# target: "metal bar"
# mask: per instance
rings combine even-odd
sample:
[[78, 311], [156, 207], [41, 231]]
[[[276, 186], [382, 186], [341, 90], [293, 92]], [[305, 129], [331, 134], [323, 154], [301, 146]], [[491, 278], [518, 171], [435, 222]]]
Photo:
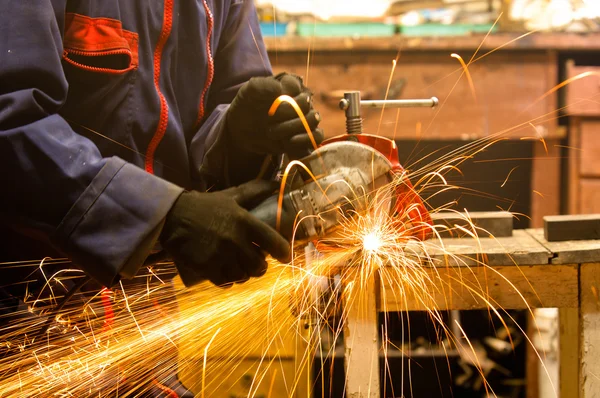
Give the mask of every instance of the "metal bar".
[[384, 108], [382, 107], [391, 108], [419, 107], [429, 107], [433, 108], [439, 104], [439, 100], [435, 97], [431, 97], [430, 99], [415, 99], [393, 100], [362, 100], [360, 104], [361, 107], [374, 108]]

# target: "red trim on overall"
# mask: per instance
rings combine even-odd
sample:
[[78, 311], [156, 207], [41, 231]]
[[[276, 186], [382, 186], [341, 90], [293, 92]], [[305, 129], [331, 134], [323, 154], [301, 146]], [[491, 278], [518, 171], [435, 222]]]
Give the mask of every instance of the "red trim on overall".
[[112, 299], [111, 301], [112, 294], [111, 290], [105, 288], [101, 290], [100, 295], [104, 311], [104, 322], [103, 331], [109, 331], [112, 327], [114, 323], [114, 313], [112, 305]]
[[206, 52], [208, 63], [208, 67], [207, 76], [203, 90], [200, 97], [200, 102], [198, 115], [196, 125], [197, 126], [201, 123], [204, 118], [205, 114], [205, 107], [206, 95], [213, 80], [214, 76], [214, 62], [211, 49], [211, 41], [213, 30], [214, 24], [213, 15], [208, 5], [207, 0], [203, 0], [203, 3], [206, 14], [207, 22], [207, 29], [208, 29], [206, 41]]
[[153, 298], [152, 302], [153, 306], [164, 319], [168, 318], [168, 314], [169, 315], [163, 308], [156, 298]]
[[[137, 33], [124, 30], [120, 21], [107, 18], [95, 18], [68, 12], [65, 16], [65, 29], [63, 43], [63, 60], [79, 68], [94, 72], [114, 74], [121, 74], [137, 68], [139, 63], [138, 48], [139, 37]], [[128, 56], [129, 62], [128, 68], [120, 69], [100, 68], [80, 63], [75, 61], [68, 56], [72, 54], [85, 57], [97, 57], [119, 55]]]
[[168, 387], [158, 382], [158, 380], [154, 379], [153, 382], [156, 386], [166, 394], [166, 398], [179, 398], [179, 396], [175, 391]]
[[160, 99], [160, 105], [161, 105], [159, 121], [157, 128], [152, 139], [149, 144], [146, 154], [145, 165], [145, 170], [149, 173], [153, 174], [154, 170], [153, 166], [155, 153], [157, 148], [165, 134], [167, 128], [169, 111], [167, 102], [163, 94], [160, 89], [160, 77], [162, 52], [171, 32], [173, 19], [173, 0], [165, 0], [163, 26], [154, 53], [154, 80], [155, 88]]

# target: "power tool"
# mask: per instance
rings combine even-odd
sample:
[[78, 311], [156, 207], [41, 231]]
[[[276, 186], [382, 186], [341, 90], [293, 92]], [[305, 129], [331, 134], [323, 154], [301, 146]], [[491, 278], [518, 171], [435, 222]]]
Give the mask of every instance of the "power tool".
[[388, 190], [383, 196], [389, 199], [387, 206], [390, 216], [400, 218], [398, 225], [406, 229], [412, 237], [422, 240], [427, 239], [431, 233], [431, 219], [428, 211], [408, 178], [406, 170], [399, 163], [397, 147], [394, 141], [387, 138], [363, 133], [360, 107], [435, 107], [438, 102], [437, 98], [418, 100], [398, 100], [360, 101], [360, 91], [345, 92], [339, 106], [346, 112], [346, 134], [325, 140], [312, 154], [300, 160], [304, 167], [296, 167], [290, 173], [285, 184], [283, 198], [276, 194], [268, 198], [251, 211], [253, 215], [275, 228], [289, 240], [294, 240], [296, 246], [305, 245], [307, 241], [315, 240], [326, 236], [338, 227], [344, 219], [366, 210], [370, 197], [381, 194], [382, 189]]

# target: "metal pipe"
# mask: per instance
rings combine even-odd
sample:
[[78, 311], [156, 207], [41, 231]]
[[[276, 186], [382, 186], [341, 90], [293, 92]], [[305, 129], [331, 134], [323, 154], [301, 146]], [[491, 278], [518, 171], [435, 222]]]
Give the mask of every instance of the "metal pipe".
[[439, 100], [435, 97], [431, 97], [430, 99], [414, 99], [392, 100], [364, 100], [360, 102], [360, 107], [371, 108], [394, 108], [417, 107], [435, 107], [439, 104]]

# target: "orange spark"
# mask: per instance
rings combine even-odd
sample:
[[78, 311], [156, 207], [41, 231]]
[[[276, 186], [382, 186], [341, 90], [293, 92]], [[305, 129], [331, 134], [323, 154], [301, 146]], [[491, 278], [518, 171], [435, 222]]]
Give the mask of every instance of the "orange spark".
[[520, 166], [516, 166], [512, 168], [508, 174], [505, 180], [501, 186], [502, 187], [504, 187], [513, 171], [519, 167]]
[[560, 89], [573, 82], [593, 75], [600, 75], [600, 73], [595, 71], [586, 71], [567, 79], [564, 81], [558, 84], [549, 90], [541, 96], [535, 100], [527, 107], [520, 113], [524, 113], [536, 104], [550, 95], [554, 93]]
[[470, 73], [467, 66], [461, 56], [455, 53], [451, 53], [451, 57], [458, 59], [460, 63], [467, 78], [470, 88], [473, 97], [476, 102], [477, 98], [473, 81]]
[[317, 150], [318, 146], [314, 138], [314, 136], [310, 128], [302, 111], [296, 102], [293, 98], [287, 95], [281, 95], [275, 100], [268, 111], [268, 115], [272, 117], [274, 115], [281, 103], [286, 102], [291, 105], [296, 112], [302, 123], [310, 139], [314, 149]]
[[[389, 92], [391, 85], [394, 73], [400, 54], [398, 53], [397, 57], [393, 60], [392, 61], [392, 67], [385, 94], [384, 101], [388, 99]], [[385, 108], [385, 102], [382, 108], [380, 118], [376, 135], [379, 135], [380, 130], [384, 114]]]

